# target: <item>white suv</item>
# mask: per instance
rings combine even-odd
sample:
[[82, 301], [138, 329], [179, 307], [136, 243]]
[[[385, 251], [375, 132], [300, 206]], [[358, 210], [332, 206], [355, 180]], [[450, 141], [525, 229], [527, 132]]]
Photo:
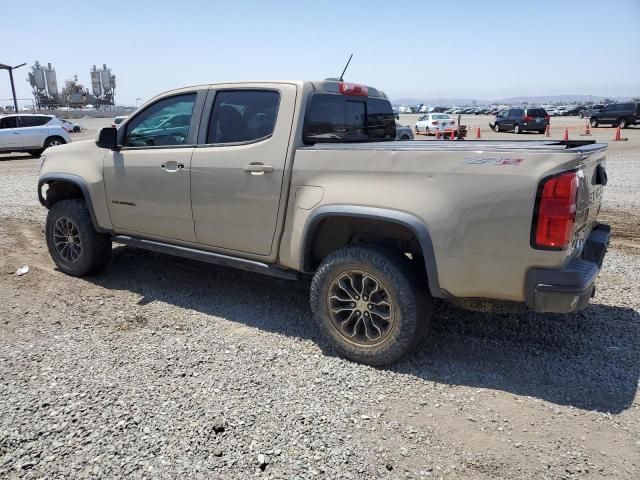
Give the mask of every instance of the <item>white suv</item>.
[[59, 119], [51, 115], [23, 114], [0, 115], [0, 153], [11, 152], [26, 152], [38, 157], [46, 148], [71, 142], [71, 138]]

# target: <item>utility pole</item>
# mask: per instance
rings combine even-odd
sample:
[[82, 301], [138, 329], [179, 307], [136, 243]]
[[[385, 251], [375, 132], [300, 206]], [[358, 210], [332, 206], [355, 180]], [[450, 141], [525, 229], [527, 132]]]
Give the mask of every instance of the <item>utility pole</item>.
[[13, 67], [4, 64], [0, 64], [0, 69], [8, 70], [9, 74], [12, 92], [14, 104], [15, 111], [17, 114], [18, 110], [18, 107], [13, 76], [13, 70], [22, 67], [26, 65], [26, 63], [24, 63]]

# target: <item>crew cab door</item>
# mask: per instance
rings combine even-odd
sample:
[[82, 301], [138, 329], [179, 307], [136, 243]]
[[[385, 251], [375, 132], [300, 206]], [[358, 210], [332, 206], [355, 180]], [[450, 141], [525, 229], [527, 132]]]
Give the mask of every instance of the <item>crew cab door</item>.
[[22, 134], [18, 126], [16, 115], [11, 117], [0, 118], [0, 150], [6, 150], [11, 151], [11, 149], [18, 149], [23, 147], [22, 139]]
[[295, 85], [260, 83], [245, 88], [229, 87], [217, 87], [209, 92], [200, 129], [200, 142], [193, 155], [191, 178], [192, 207], [196, 236], [199, 243], [215, 247], [266, 256], [271, 253], [275, 234], [286, 160], [289, 144], [296, 98], [296, 89]]
[[111, 220], [117, 232], [137, 235], [196, 242], [191, 208], [190, 179], [191, 158], [195, 147], [200, 117], [206, 94], [206, 89], [186, 91], [163, 97], [147, 106], [127, 120], [118, 130], [118, 142], [121, 147], [118, 151], [107, 151], [104, 162], [104, 180], [108, 206]]

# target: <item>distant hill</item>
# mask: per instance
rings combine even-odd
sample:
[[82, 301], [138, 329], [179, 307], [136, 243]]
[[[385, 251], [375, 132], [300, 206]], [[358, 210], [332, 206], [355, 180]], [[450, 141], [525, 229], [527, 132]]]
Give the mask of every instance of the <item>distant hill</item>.
[[631, 97], [619, 97], [614, 96], [608, 97], [589, 95], [566, 94], [564, 95], [530, 96], [521, 96], [495, 99], [491, 100], [466, 98], [428, 98], [424, 99], [416, 98], [400, 98], [391, 100], [393, 105], [417, 105], [422, 104], [434, 106], [465, 105], [470, 105], [474, 104], [479, 105], [504, 104], [522, 104], [526, 102], [529, 104], [581, 103], [592, 102], [602, 102], [606, 97], [616, 101], [628, 101]]

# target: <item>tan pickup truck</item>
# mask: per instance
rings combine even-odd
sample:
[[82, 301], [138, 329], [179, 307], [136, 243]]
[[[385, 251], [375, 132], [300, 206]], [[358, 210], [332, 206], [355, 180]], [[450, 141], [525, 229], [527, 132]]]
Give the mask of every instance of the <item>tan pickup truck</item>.
[[291, 279], [313, 275], [310, 300], [317, 325], [341, 355], [373, 366], [392, 363], [416, 346], [429, 328], [434, 297], [469, 308], [565, 313], [587, 307], [609, 240], [609, 227], [596, 221], [606, 177], [604, 145], [586, 141], [396, 141], [395, 120], [387, 95], [371, 87], [330, 80], [326, 81], [250, 82], [195, 86], [167, 92], [147, 102], [117, 127], [100, 130], [98, 139], [52, 148], [43, 157], [38, 187], [40, 202], [49, 209], [45, 237], [53, 260], [62, 272], [81, 277], [107, 266], [113, 242]]

